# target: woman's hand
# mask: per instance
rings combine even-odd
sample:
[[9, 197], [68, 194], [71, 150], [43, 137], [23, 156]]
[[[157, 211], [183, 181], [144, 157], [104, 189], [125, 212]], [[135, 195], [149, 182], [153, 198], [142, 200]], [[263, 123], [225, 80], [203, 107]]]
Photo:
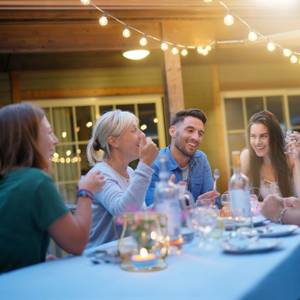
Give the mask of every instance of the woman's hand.
[[150, 166], [153, 162], [155, 159], [157, 155], [159, 150], [155, 143], [154, 143], [150, 137], [147, 137], [147, 139], [144, 135], [141, 139], [140, 144], [140, 161]]
[[289, 198], [284, 198], [283, 201], [285, 207], [300, 208], [300, 202], [298, 198], [294, 197], [287, 197]]
[[104, 177], [101, 173], [100, 171], [91, 169], [86, 175], [81, 178], [78, 184], [78, 188], [80, 189], [84, 189], [88, 190], [93, 193], [100, 192], [105, 182], [105, 178]]
[[264, 216], [272, 221], [277, 222], [280, 216], [280, 212], [284, 209], [284, 203], [283, 198], [280, 197], [274, 194], [270, 195], [269, 195], [264, 199], [261, 211]]

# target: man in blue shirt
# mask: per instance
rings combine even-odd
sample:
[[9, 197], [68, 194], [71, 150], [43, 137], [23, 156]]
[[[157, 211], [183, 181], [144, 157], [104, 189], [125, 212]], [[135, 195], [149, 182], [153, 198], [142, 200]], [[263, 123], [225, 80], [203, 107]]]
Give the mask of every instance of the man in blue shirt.
[[206, 203], [214, 200], [218, 195], [217, 191], [212, 191], [213, 187], [213, 180], [209, 163], [207, 157], [203, 152], [198, 150], [204, 135], [205, 125], [207, 119], [204, 113], [198, 109], [188, 109], [177, 112], [169, 128], [169, 133], [171, 137], [171, 143], [168, 147], [161, 149], [156, 159], [152, 165], [154, 171], [151, 182], [146, 195], [146, 202], [148, 206], [153, 204], [154, 192], [155, 185], [159, 178], [160, 165], [159, 162], [161, 156], [164, 155], [168, 158], [168, 166], [170, 174], [172, 174], [176, 182], [183, 180], [187, 182], [188, 190], [191, 192], [195, 199], [201, 203]]

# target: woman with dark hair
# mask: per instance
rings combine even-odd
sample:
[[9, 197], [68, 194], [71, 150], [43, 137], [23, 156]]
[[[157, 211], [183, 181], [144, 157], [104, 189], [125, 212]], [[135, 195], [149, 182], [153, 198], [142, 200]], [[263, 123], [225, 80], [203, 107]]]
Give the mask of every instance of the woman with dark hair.
[[59, 246], [66, 251], [76, 255], [82, 252], [87, 242], [91, 220], [91, 202], [94, 193], [100, 190], [104, 181], [103, 177], [99, 171], [90, 172], [78, 182], [78, 205], [74, 216], [69, 212], [64, 203], [51, 178], [47, 173], [50, 169], [50, 158], [54, 151], [57, 140], [42, 109], [29, 104], [7, 105], [0, 109], [0, 240], [0, 273], [12, 270], [45, 261], [50, 235]]
[[[248, 127], [249, 149], [245, 149], [241, 155], [241, 166], [242, 172], [248, 176], [252, 187], [259, 190], [259, 199], [261, 200], [270, 194], [277, 194], [278, 196], [289, 197], [295, 195], [297, 190], [297, 186], [296, 182], [299, 181], [299, 163], [297, 159], [291, 155], [285, 153], [286, 147], [283, 132], [276, 117], [270, 111], [261, 111], [256, 113], [250, 118]], [[295, 135], [295, 139], [299, 139], [299, 135]]]

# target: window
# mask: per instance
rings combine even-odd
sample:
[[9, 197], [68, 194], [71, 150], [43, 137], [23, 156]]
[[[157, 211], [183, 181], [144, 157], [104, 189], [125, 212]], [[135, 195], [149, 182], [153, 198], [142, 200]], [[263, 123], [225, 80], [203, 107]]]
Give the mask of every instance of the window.
[[[225, 110], [226, 128], [227, 150], [228, 156], [234, 150], [242, 150], [247, 144], [247, 127], [249, 118], [255, 113], [262, 110], [268, 110], [274, 113], [278, 119], [283, 130], [290, 129], [300, 131], [300, 90], [273, 90], [269, 91], [255, 91], [227, 92], [222, 94]], [[230, 161], [230, 156], [227, 160]]]
[[90, 168], [89, 164], [86, 157], [86, 146], [91, 135], [93, 126], [97, 118], [104, 114], [105, 112], [116, 109], [126, 110], [135, 114], [140, 119], [140, 127], [146, 135], [152, 138], [160, 148], [165, 146], [165, 132], [161, 96], [157, 95], [147, 96], [101, 97], [98, 98], [47, 100], [34, 102], [45, 109], [48, 120], [52, 124], [54, 132], [59, 139], [59, 143], [56, 147], [56, 152], [53, 158], [53, 178], [67, 202], [76, 203], [76, 185], [80, 176], [85, 174]]

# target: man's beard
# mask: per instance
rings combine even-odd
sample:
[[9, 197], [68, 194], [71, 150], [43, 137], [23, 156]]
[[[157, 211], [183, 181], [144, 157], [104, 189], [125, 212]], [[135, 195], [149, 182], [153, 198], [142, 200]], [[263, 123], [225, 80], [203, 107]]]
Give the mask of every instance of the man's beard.
[[185, 147], [182, 147], [176, 140], [175, 142], [175, 147], [185, 156], [189, 158], [191, 158], [194, 154], [196, 151], [191, 154], [192, 153], [187, 152], [184, 148]]

